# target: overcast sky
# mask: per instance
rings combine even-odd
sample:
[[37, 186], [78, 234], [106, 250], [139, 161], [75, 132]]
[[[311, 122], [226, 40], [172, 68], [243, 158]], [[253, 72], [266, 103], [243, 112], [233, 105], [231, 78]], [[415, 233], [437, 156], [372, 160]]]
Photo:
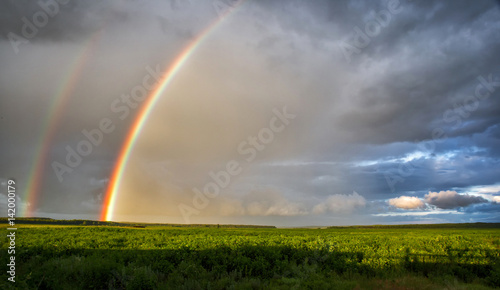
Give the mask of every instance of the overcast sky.
[[[500, 9], [498, 1], [385, 1], [228, 0], [186, 1], [67, 1], [43, 0], [0, 2], [0, 211], [7, 215], [7, 178], [16, 178], [18, 212], [44, 217], [99, 219], [106, 189], [124, 140], [146, 98], [139, 93], [155, 85], [157, 74], [164, 74], [188, 44], [215, 23], [166, 88], [143, 126], [122, 177], [113, 220], [176, 223], [213, 223], [266, 224], [282, 226], [464, 222], [500, 222]], [[34, 191], [37, 198], [28, 200], [28, 188], [34, 168], [40, 179]], [[82, 159], [78, 163], [67, 162], [72, 150]]]

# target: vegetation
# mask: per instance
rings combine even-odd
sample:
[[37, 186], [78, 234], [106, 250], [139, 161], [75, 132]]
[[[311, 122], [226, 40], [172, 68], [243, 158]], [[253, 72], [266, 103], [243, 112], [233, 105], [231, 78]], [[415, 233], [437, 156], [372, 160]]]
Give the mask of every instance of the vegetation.
[[[322, 229], [296, 229], [208, 227], [183, 227], [159, 226], [142, 228], [109, 226], [56, 226], [24, 225], [19, 227], [16, 236], [16, 284], [8, 282], [5, 270], [1, 275], [0, 289], [257, 289], [266, 288], [289, 289], [337, 289], [456, 288], [486, 289], [500, 287], [500, 230], [497, 225], [490, 225], [475, 227], [469, 225], [401, 227], [345, 227]], [[1, 261], [8, 261], [7, 251], [3, 250], [0, 254]], [[7, 249], [7, 240], [3, 238], [2, 248]]]

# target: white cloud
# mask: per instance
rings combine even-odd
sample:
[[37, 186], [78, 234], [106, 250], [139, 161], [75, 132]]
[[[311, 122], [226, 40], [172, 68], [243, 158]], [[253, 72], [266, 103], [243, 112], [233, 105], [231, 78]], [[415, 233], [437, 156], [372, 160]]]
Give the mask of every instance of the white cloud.
[[500, 185], [489, 185], [485, 186], [481, 185], [479, 186], [473, 186], [468, 188], [468, 191], [471, 193], [484, 196], [485, 197], [500, 193]]
[[313, 213], [318, 214], [322, 214], [327, 212], [336, 213], [351, 213], [354, 209], [358, 208], [362, 208], [366, 206], [366, 201], [364, 197], [355, 192], [351, 195], [344, 195], [338, 194], [329, 196], [326, 201], [317, 205], [313, 209]]
[[420, 199], [416, 197], [405, 196], [401, 196], [396, 198], [391, 199], [387, 202], [391, 205], [398, 208], [405, 209], [413, 209], [422, 208], [425, 206], [424, 202]]

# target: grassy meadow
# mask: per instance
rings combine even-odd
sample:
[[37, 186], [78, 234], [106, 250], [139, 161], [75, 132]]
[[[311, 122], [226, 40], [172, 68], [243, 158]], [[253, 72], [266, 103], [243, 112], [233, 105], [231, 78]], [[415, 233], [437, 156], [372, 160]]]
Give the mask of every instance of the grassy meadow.
[[[317, 229], [292, 229], [229, 227], [130, 226], [88, 225], [32, 225], [18, 225], [16, 241], [16, 283], [7, 281], [8, 274], [2, 270], [0, 289], [269, 289], [487, 289], [500, 287], [500, 224], [470, 225], [341, 227]], [[0, 259], [7, 263], [7, 239], [3, 238]]]

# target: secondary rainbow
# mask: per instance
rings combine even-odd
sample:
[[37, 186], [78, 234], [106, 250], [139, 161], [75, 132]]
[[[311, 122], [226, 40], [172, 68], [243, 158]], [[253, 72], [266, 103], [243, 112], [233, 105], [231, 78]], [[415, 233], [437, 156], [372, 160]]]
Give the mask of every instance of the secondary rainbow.
[[101, 32], [97, 32], [84, 44], [78, 53], [76, 58], [70, 66], [66, 77], [61, 83], [60, 87], [52, 100], [52, 104], [48, 112], [47, 117], [43, 123], [41, 129], [40, 137], [31, 168], [28, 176], [26, 189], [24, 199], [28, 202], [21, 214], [22, 216], [31, 217], [36, 208], [42, 185], [42, 181], [44, 174], [47, 160], [52, 142], [57, 131], [57, 125], [63, 113], [67, 103], [70, 97], [73, 93], [87, 61], [96, 44], [100, 40]]
[[193, 41], [188, 44], [174, 60], [166, 72], [162, 77], [157, 86], [145, 101], [125, 138], [123, 145], [112, 173], [108, 187], [106, 191], [100, 218], [103, 221], [111, 221], [113, 217], [120, 186], [124, 171], [126, 167], [132, 151], [137, 139], [147, 120], [149, 115], [165, 90], [172, 81], [184, 64], [193, 53], [214, 29], [222, 23], [232, 13], [246, 1], [240, 0], [232, 7], [226, 10], [218, 19], [213, 22], [198, 35]]

